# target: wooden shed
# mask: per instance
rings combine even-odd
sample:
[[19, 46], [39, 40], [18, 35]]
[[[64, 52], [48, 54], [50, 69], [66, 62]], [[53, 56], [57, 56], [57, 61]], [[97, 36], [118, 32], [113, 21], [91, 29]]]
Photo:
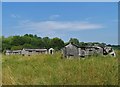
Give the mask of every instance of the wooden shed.
[[10, 55], [21, 54], [21, 50], [6, 50], [6, 55]]
[[103, 56], [103, 48], [98, 46], [88, 46], [80, 47], [72, 43], [69, 43], [69, 44], [65, 46], [62, 50], [63, 54], [63, 57], [68, 57], [72, 56], [77, 57], [81, 57], [90, 56], [96, 54], [100, 54], [98, 55], [102, 54]]
[[47, 54], [47, 49], [23, 49], [21, 54], [23, 55], [27, 55], [40, 54]]
[[78, 47], [78, 46], [71, 43], [67, 45], [62, 49], [63, 51], [63, 56], [66, 57], [75, 56], [73, 57], [78, 57], [79, 52]]

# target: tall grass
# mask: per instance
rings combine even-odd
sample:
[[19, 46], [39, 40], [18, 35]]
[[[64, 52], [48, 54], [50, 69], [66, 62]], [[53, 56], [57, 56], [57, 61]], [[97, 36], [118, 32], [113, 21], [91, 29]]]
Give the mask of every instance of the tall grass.
[[3, 67], [2, 77], [3, 81], [3, 85], [17, 85], [15, 84], [24, 85], [117, 85], [118, 83], [118, 58], [120, 54], [120, 52], [117, 51], [117, 57], [115, 58], [109, 57], [111, 56], [101, 57], [102, 56], [96, 57], [89, 57], [83, 60], [78, 58], [72, 59], [61, 59], [61, 55], [60, 53], [56, 53], [52, 55], [44, 54], [40, 55], [26, 56], [15, 55], [7, 56], [3, 55], [2, 61], [3, 63], [2, 67]]

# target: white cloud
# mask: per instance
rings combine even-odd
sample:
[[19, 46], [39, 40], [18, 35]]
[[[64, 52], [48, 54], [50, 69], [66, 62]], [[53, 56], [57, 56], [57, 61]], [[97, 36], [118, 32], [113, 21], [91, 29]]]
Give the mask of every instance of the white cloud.
[[61, 16], [59, 15], [55, 14], [57, 15], [52, 15], [48, 18], [51, 20], [57, 19], [57, 18]]
[[52, 32], [63, 31], [74, 31], [85, 30], [100, 29], [104, 28], [104, 26], [100, 24], [91, 23], [87, 22], [73, 21], [43, 21], [35, 22], [28, 20], [23, 20], [25, 21], [20, 21], [18, 25], [13, 28], [20, 30], [21, 28], [21, 32], [23, 29], [23, 31], [34, 32], [39, 33], [37, 32], [42, 33], [47, 33], [51, 32], [54, 33]]
[[42, 32], [34, 33], [36, 34], [43, 37], [47, 37], [45, 36], [52, 38], [57, 37], [61, 38], [65, 37], [65, 34], [53, 31], [48, 31], [50, 32], [44, 32], [40, 33]]
[[14, 18], [20, 18], [20, 16], [15, 14], [11, 14], [11, 17]]

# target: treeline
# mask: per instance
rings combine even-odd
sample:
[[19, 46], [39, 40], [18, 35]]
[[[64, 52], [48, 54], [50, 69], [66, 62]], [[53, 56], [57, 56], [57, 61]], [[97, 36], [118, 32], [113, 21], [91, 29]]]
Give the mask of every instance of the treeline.
[[44, 48], [48, 49], [52, 47], [53, 48], [56, 50], [60, 50], [62, 48], [67, 44], [70, 42], [71, 42], [79, 46], [85, 46], [89, 45], [90, 46], [96, 44], [103, 46], [107, 44], [103, 43], [95, 42], [86, 43], [84, 42], [80, 42], [77, 38], [69, 38], [71, 39], [67, 42], [65, 42], [61, 39], [57, 37], [53, 38], [45, 37], [41, 38], [43, 37], [39, 37], [36, 35], [30, 34], [26, 34], [22, 36], [18, 36], [20, 35], [6, 37], [6, 39], [3, 35], [2, 38], [0, 40], [2, 39], [2, 49], [1, 49], [3, 53], [6, 49], [13, 50], [19, 50], [25, 48]]
[[111, 46], [113, 49], [120, 50], [120, 45], [109, 45], [107, 46]]
[[11, 36], [6, 38], [3, 36], [2, 37], [2, 51], [6, 50], [7, 49], [12, 50], [16, 50], [26, 48], [46, 48], [47, 49], [52, 47], [53, 48], [57, 50], [61, 49], [64, 45], [64, 41], [59, 38], [56, 37], [51, 39], [48, 37], [42, 37], [44, 38], [38, 37], [37, 35], [27, 34], [23, 35], [25, 36], [17, 36], [19, 35], [15, 36]]

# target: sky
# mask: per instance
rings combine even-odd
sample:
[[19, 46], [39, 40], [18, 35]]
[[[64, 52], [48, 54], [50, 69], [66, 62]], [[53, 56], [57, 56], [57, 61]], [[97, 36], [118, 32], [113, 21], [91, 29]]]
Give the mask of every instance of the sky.
[[0, 36], [2, 36], [2, 3], [0, 1]]
[[109, 44], [118, 44], [118, 3], [116, 2], [3, 2], [2, 5], [3, 5], [2, 8], [2, 34], [7, 37], [10, 36], [17, 35], [32, 34], [36, 34], [40, 37], [46, 37], [46, 36], [51, 38], [56, 37], [58, 37], [62, 39], [66, 42], [67, 40], [68, 42], [70, 38], [75, 38], [79, 39], [80, 42], [101, 42]]
[[119, 0], [2, 0], [2, 2], [119, 2]]

